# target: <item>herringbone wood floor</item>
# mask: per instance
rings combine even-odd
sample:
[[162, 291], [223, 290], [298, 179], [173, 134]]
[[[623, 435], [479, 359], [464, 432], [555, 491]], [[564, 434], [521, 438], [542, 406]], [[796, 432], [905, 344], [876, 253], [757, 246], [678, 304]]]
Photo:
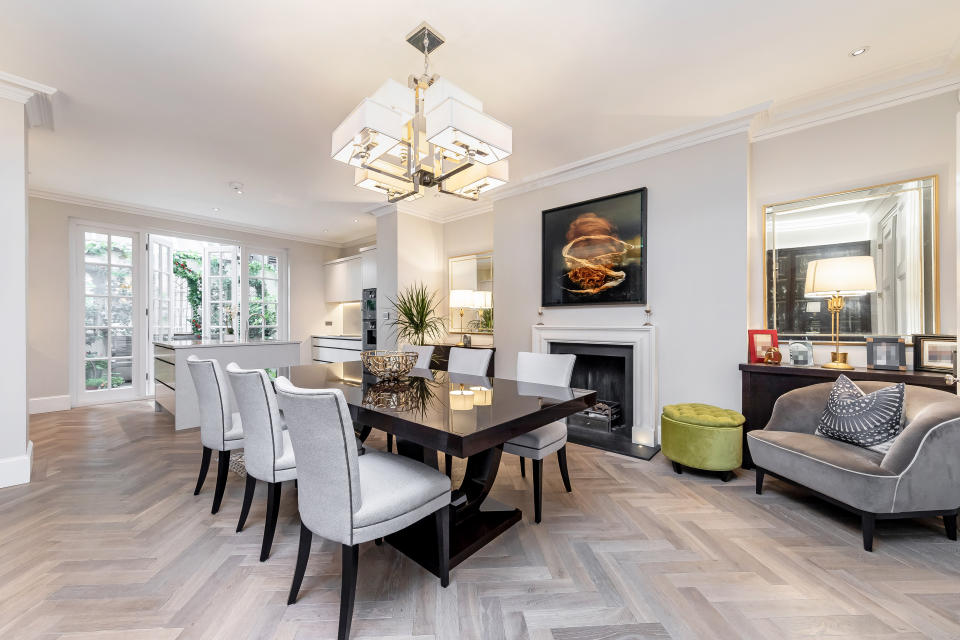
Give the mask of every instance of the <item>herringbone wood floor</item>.
[[[529, 478], [521, 480], [516, 457], [505, 456], [493, 497], [525, 509], [525, 521], [453, 571], [449, 589], [388, 546], [363, 545], [353, 637], [578, 640], [645, 638], [960, 638], [960, 545], [948, 542], [938, 521], [880, 522], [875, 553], [862, 552], [857, 520], [773, 479], [763, 497], [753, 494], [754, 474], [743, 471], [728, 485], [707, 474], [675, 476], [662, 455], [646, 463], [572, 445], [568, 456], [575, 493], [565, 494], [553, 460], [545, 466], [544, 523], [533, 526]], [[285, 486], [277, 535], [269, 561], [257, 562], [266, 497], [261, 487], [244, 533], [234, 534], [243, 485], [232, 475], [220, 514], [209, 514], [216, 464], [200, 496], [191, 495], [200, 459], [197, 431], [175, 433], [169, 415], [153, 413], [151, 403], [131, 403], [34, 416], [30, 425], [35, 448], [32, 484], [0, 490], [0, 638], [279, 638], [335, 638], [339, 593], [339, 546], [315, 541], [299, 604], [285, 606], [295, 558], [298, 526], [295, 489]], [[373, 436], [371, 445], [382, 446], [383, 437]]]

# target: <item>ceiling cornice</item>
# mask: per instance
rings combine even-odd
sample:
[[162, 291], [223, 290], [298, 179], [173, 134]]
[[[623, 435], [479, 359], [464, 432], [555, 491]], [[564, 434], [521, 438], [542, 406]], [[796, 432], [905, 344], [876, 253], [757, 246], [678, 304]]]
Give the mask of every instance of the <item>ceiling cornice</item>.
[[57, 93], [57, 89], [19, 76], [0, 71], [0, 97], [24, 104], [28, 122], [31, 127], [45, 127], [53, 130], [53, 114], [51, 97]]
[[283, 233], [267, 228], [239, 223], [225, 221], [211, 217], [111, 200], [52, 190], [37, 188], [30, 188], [27, 193], [31, 197], [131, 214], [176, 221], [184, 223], [212, 226], [222, 229], [253, 234], [285, 240], [336, 248], [342, 248], [350, 242], [334, 242], [308, 235]]

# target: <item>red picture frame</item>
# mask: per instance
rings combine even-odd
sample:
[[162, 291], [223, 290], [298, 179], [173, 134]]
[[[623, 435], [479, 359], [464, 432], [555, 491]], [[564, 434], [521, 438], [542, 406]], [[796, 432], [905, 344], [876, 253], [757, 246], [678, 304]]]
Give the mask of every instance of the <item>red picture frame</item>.
[[750, 363], [764, 363], [764, 354], [769, 348], [778, 346], [778, 338], [776, 330], [762, 329], [764, 330], [748, 330], [748, 357], [747, 361]]

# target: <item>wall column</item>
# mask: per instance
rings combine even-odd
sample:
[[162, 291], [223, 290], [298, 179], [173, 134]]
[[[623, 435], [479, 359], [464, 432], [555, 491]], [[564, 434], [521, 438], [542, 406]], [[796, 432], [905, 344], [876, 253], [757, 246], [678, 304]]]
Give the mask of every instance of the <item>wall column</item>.
[[0, 334], [4, 339], [4, 378], [0, 388], [0, 488], [29, 482], [33, 448], [28, 432], [27, 379], [27, 261], [28, 231], [27, 208], [27, 130], [30, 125], [52, 125], [49, 97], [56, 90], [0, 71], [0, 218], [3, 222], [0, 244], [0, 297], [4, 302], [5, 310], [0, 316]]

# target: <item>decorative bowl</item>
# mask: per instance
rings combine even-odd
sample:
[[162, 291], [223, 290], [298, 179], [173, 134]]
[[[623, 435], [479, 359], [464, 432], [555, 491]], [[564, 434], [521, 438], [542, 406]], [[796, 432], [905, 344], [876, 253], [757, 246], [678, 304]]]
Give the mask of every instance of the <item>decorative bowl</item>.
[[395, 380], [406, 376], [415, 366], [419, 355], [414, 352], [375, 350], [361, 351], [361, 360], [364, 367], [372, 374], [384, 380]]
[[415, 391], [407, 381], [385, 380], [370, 386], [365, 392], [363, 398], [363, 405], [377, 409], [399, 411], [410, 411], [416, 406], [417, 398]]

